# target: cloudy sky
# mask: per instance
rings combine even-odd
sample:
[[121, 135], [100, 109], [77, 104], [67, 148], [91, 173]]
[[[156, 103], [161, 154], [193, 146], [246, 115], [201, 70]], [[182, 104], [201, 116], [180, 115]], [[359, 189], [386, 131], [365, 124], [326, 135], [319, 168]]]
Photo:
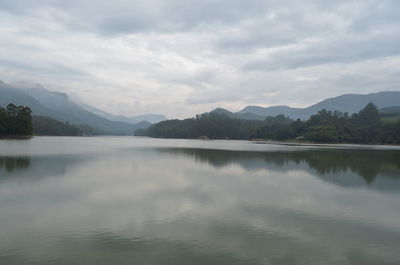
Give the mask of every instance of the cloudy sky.
[[365, 93], [388, 90], [400, 91], [400, 0], [332, 0], [162, 0], [0, 0], [0, 79], [6, 82], [21, 81], [38, 82], [52, 90], [67, 92], [75, 98], [111, 113], [130, 115], [146, 113], [162, 113], [170, 117], [186, 117], [218, 107], [224, 107], [236, 111], [247, 105], [288, 105], [296, 107], [303, 107], [325, 98], [347, 93]]

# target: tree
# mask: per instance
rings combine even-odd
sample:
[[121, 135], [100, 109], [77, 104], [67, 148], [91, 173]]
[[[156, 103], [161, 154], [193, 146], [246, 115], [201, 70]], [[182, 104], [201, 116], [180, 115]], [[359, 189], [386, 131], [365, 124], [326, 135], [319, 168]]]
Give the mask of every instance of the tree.
[[17, 106], [13, 104], [9, 104], [5, 109], [0, 107], [0, 135], [7, 135], [11, 136], [18, 135], [32, 135], [32, 119], [31, 115], [32, 111], [29, 107], [21, 106]]
[[268, 117], [263, 121], [245, 120], [233, 118], [223, 113], [210, 113], [198, 115], [192, 119], [164, 121], [153, 125], [149, 128], [145, 130], [137, 131], [137, 135], [145, 135], [153, 137], [178, 138], [197, 138], [203, 136], [212, 139], [265, 139], [280, 140], [303, 139], [317, 142], [334, 143], [400, 143], [400, 123], [387, 125], [382, 126], [381, 117], [375, 105], [370, 103], [358, 113], [354, 114], [350, 117], [348, 113], [343, 113], [336, 111], [321, 110], [316, 114], [311, 116], [309, 120], [303, 121], [299, 119], [294, 121], [284, 115], [280, 115], [273, 117]]
[[377, 142], [380, 131], [382, 124], [380, 115], [377, 108], [373, 103], [369, 103], [367, 106], [356, 115], [353, 116], [353, 126], [355, 126], [354, 133], [354, 141], [362, 143], [370, 143]]

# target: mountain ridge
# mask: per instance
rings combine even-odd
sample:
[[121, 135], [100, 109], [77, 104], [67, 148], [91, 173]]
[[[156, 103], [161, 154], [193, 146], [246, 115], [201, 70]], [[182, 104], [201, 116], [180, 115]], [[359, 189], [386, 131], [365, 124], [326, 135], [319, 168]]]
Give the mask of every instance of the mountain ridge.
[[156, 123], [167, 119], [164, 115], [160, 114], [145, 114], [137, 115], [129, 117], [122, 115], [116, 115], [109, 113], [108, 113], [97, 108], [86, 104], [82, 104], [81, 106], [87, 110], [98, 115], [110, 120], [115, 121], [119, 121], [133, 124], [137, 124], [137, 123], [142, 121], [146, 121], [150, 123]]
[[247, 106], [238, 112], [236, 113], [250, 113], [266, 117], [267, 116], [275, 116], [281, 114], [288, 116], [293, 119], [307, 119], [312, 115], [323, 109], [334, 111], [346, 112], [350, 114], [356, 113], [362, 109], [366, 105], [371, 102], [375, 104], [379, 108], [400, 106], [400, 91], [383, 91], [379, 92], [366, 94], [355, 94], [351, 93], [345, 94], [335, 97], [328, 98], [305, 108], [294, 108], [287, 106], [273, 106], [269, 107], [253, 106]]
[[86, 110], [77, 104], [70, 100], [67, 94], [58, 92], [53, 92], [48, 90], [41, 85], [35, 84], [31, 87], [27, 86], [14, 87], [1, 81], [0, 86], [0, 105], [5, 106], [11, 103], [18, 105], [22, 105], [30, 107], [35, 115], [38, 115], [52, 118], [60, 121], [67, 122], [67, 121], [75, 125], [88, 125], [104, 133], [101, 134], [118, 135], [133, 135], [135, 130], [145, 128], [151, 125], [149, 122], [141, 122], [134, 124], [118, 121], [111, 121]]
[[[46, 105], [52, 104], [52, 108], [57, 108], [66, 102], [63, 102], [69, 99], [69, 95], [63, 92], [50, 91], [39, 83], [34, 83], [18, 81], [16, 82], [9, 83], [10, 86], [18, 89], [38, 100], [41, 104]], [[115, 115], [101, 110], [97, 108], [81, 102], [77, 101], [69, 101], [72, 103], [76, 104], [90, 112], [107, 119], [111, 121], [116, 121], [128, 123], [132, 124], [136, 124], [143, 121], [154, 123], [167, 119], [164, 115], [158, 114], [147, 114], [139, 115], [128, 117], [121, 115]]]
[[[165, 115], [157, 114], [140, 115], [131, 117], [111, 114], [91, 106], [71, 100], [67, 94], [62, 92], [49, 91], [45, 87], [38, 83], [16, 82], [8, 84], [0, 80], [0, 95], [3, 94], [0, 98], [0, 105], [5, 105], [11, 102], [15, 104], [30, 106], [35, 114], [43, 116], [47, 116], [64, 122], [68, 121], [76, 125], [85, 124], [100, 129], [108, 134], [132, 134], [132, 129], [136, 131], [136, 125], [140, 128], [144, 128], [149, 126], [153, 123], [157, 123], [166, 119]], [[275, 116], [282, 114], [293, 119], [299, 119], [306, 120], [312, 115], [323, 109], [334, 111], [346, 112], [350, 114], [356, 113], [372, 101], [379, 109], [390, 107], [400, 107], [400, 91], [383, 91], [374, 93], [364, 94], [349, 93], [325, 99], [305, 108], [293, 108], [289, 106], [282, 105], [266, 107], [254, 105], [250, 105], [237, 112], [232, 112], [222, 108], [216, 108], [208, 113], [221, 113], [233, 118], [253, 120], [263, 120], [268, 116]]]

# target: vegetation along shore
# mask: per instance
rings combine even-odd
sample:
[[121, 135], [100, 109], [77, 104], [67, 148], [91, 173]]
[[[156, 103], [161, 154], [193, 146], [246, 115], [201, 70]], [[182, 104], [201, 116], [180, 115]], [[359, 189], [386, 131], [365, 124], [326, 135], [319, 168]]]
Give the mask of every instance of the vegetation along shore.
[[360, 111], [352, 115], [335, 111], [320, 110], [317, 114], [313, 115], [307, 120], [293, 120], [283, 115], [278, 115], [274, 117], [266, 117], [265, 120], [248, 120], [233, 118], [219, 112], [214, 112], [198, 115], [194, 118], [182, 120], [173, 120], [163, 121], [153, 125], [146, 129], [137, 130], [134, 135], [164, 138], [198, 138], [221, 139], [239, 139], [244, 140], [259, 139], [281, 141], [305, 141], [317, 143], [348, 143], [371, 144], [400, 144], [400, 121], [391, 119], [385, 113], [380, 113], [374, 104], [370, 103]]

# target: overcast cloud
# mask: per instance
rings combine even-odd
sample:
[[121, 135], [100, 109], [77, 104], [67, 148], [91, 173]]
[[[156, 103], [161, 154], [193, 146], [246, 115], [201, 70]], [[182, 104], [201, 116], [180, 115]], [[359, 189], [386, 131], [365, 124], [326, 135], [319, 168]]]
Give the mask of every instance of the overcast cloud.
[[112, 113], [128, 115], [147, 113], [162, 113], [170, 117], [188, 117], [220, 106], [236, 111], [247, 105], [289, 105], [295, 107], [307, 106], [325, 98], [347, 93], [365, 93], [400, 89], [400, 1], [394, 0], [333, 1], [317, 0], [218, 0], [145, 0], [115, 0], [111, 1], [91, 0], [0, 0], [0, 79], [6, 82], [19, 81], [38, 82], [52, 90], [64, 91], [91, 105]]

